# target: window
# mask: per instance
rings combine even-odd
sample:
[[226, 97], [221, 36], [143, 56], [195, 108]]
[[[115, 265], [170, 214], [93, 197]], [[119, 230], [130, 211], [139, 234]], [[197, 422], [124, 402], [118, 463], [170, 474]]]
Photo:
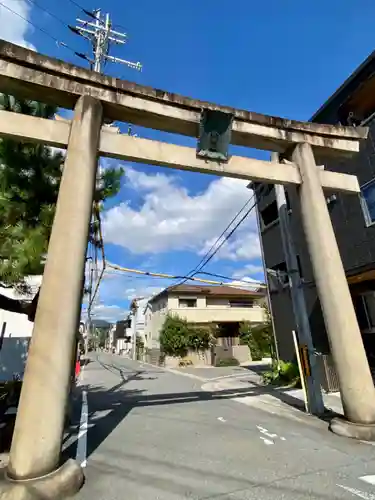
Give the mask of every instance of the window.
[[272, 277], [277, 281], [277, 282], [283, 286], [287, 285], [289, 282], [288, 278], [286, 262], [282, 262], [272, 267], [271, 270], [275, 271], [277, 275]]
[[252, 299], [247, 300], [245, 299], [232, 299], [234, 300], [229, 300], [229, 306], [232, 307], [250, 308], [253, 307], [254, 303], [254, 300]]
[[260, 183], [254, 183], [254, 190], [256, 190], [256, 193], [261, 197], [267, 196], [271, 193], [274, 188], [274, 185], [272, 184]]
[[361, 194], [360, 198], [366, 224], [368, 226], [375, 222], [375, 178], [361, 187]]
[[[287, 286], [289, 283], [289, 278], [287, 272], [287, 266], [285, 261], [269, 268], [278, 274], [271, 274], [271, 281], [270, 285], [272, 284], [271, 288], [276, 289], [280, 286]], [[301, 280], [302, 278], [302, 269], [300, 259], [297, 254], [297, 260], [298, 270]]]
[[179, 299], [179, 307], [182, 308], [190, 308], [197, 307], [197, 299], [195, 298], [183, 298]]
[[262, 223], [264, 228], [268, 226], [278, 219], [278, 213], [276, 201], [271, 202], [267, 207], [260, 211], [260, 215]]
[[375, 292], [367, 292], [367, 293], [353, 297], [353, 302], [358, 322], [360, 329], [365, 331], [370, 330], [375, 328]]

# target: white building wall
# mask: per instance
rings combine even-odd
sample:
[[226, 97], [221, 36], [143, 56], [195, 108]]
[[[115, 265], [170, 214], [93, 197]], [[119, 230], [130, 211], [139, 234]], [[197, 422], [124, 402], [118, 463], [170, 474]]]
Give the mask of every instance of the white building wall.
[[[0, 309], [0, 338], [2, 343], [0, 351], [0, 381], [10, 380], [16, 375], [23, 377], [26, 363], [29, 344], [31, 338], [33, 327], [33, 323], [28, 320], [26, 315], [15, 313]], [[20, 295], [13, 289], [0, 287], [0, 293], [10, 298], [21, 300], [32, 300], [38, 289], [41, 284], [42, 276], [36, 276], [28, 279], [27, 281], [30, 286], [32, 293], [29, 295]]]

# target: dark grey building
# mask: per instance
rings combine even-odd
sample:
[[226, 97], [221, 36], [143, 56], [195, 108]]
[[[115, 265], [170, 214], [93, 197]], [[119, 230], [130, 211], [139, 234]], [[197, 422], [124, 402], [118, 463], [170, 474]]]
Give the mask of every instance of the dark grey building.
[[[324, 164], [325, 169], [357, 175], [361, 188], [361, 196], [333, 193], [327, 193], [327, 202], [351, 292], [369, 361], [374, 367], [375, 343], [375, 51], [345, 82], [337, 91], [314, 115], [310, 121], [320, 123], [350, 125], [366, 125], [370, 128], [368, 139], [361, 144], [360, 153], [348, 159], [331, 159], [319, 158], [318, 164]], [[280, 356], [284, 361], [294, 358], [294, 348], [291, 332], [295, 327], [289, 290], [287, 282], [285, 258], [283, 252], [274, 189], [272, 185], [265, 186], [253, 183], [256, 187], [260, 187], [258, 196], [258, 211], [265, 264], [268, 269], [280, 271], [280, 279], [276, 279], [269, 275], [270, 295]], [[290, 223], [294, 242], [298, 255], [299, 265], [304, 284], [304, 291], [315, 348], [324, 353], [330, 353], [325, 327], [312, 273], [312, 269], [302, 227], [296, 187], [287, 187]]]

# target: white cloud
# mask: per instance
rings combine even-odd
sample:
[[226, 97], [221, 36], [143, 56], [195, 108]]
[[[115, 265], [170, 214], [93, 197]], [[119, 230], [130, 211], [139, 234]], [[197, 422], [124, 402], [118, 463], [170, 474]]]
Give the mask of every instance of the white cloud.
[[[125, 319], [127, 312], [126, 310], [117, 305], [98, 304], [93, 308], [92, 313], [92, 318], [97, 319], [104, 320], [113, 323], [117, 321]], [[82, 315], [82, 319], [85, 320], [87, 317], [86, 310]]]
[[[103, 224], [105, 241], [122, 246], [136, 254], [156, 253], [180, 250], [189, 250], [201, 254], [209, 247], [252, 194], [246, 187], [248, 183], [241, 180], [226, 178], [219, 178], [211, 182], [205, 191], [192, 196], [185, 187], [181, 185], [177, 176], [161, 174], [146, 174], [127, 166], [125, 174], [126, 187], [132, 189], [143, 196], [142, 205], [138, 208], [131, 207], [129, 203], [124, 202], [105, 212]], [[254, 210], [219, 253], [220, 257], [232, 260], [246, 260], [260, 257], [260, 250]]]
[[129, 300], [136, 298], [147, 298], [155, 295], [161, 292], [168, 285], [164, 286], [152, 286], [150, 281], [148, 284], [133, 284], [134, 286], [125, 290], [125, 297]]
[[233, 273], [233, 277], [236, 278], [242, 279], [248, 274], [250, 275], [264, 273], [264, 269], [263, 265], [259, 264], [260, 265], [250, 263], [241, 268], [234, 271]]
[[[25, 47], [34, 50], [36, 48], [27, 41], [28, 35], [33, 29], [31, 25], [25, 20], [30, 18], [31, 5], [25, 0], [2, 0], [2, 2], [6, 7], [0, 6], [0, 14], [1, 38], [8, 41]], [[15, 14], [6, 8], [7, 7], [17, 14]]]

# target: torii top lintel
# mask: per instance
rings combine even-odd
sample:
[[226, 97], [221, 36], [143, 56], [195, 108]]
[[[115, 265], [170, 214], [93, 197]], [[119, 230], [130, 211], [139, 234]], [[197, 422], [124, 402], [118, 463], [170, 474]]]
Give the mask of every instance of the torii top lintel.
[[103, 105], [105, 117], [113, 120], [124, 121], [151, 128], [196, 137], [198, 133], [201, 110], [205, 108], [231, 113], [234, 117], [232, 133], [232, 143], [239, 145], [279, 152], [283, 152], [298, 142], [309, 142], [316, 152], [324, 155], [351, 154], [359, 151], [359, 141], [367, 137], [368, 129], [364, 127], [346, 127], [297, 121], [270, 116], [202, 101], [93, 72], [57, 59], [48, 57], [31, 50], [0, 40], [0, 91], [72, 109], [80, 95], [88, 94], [101, 100]]

